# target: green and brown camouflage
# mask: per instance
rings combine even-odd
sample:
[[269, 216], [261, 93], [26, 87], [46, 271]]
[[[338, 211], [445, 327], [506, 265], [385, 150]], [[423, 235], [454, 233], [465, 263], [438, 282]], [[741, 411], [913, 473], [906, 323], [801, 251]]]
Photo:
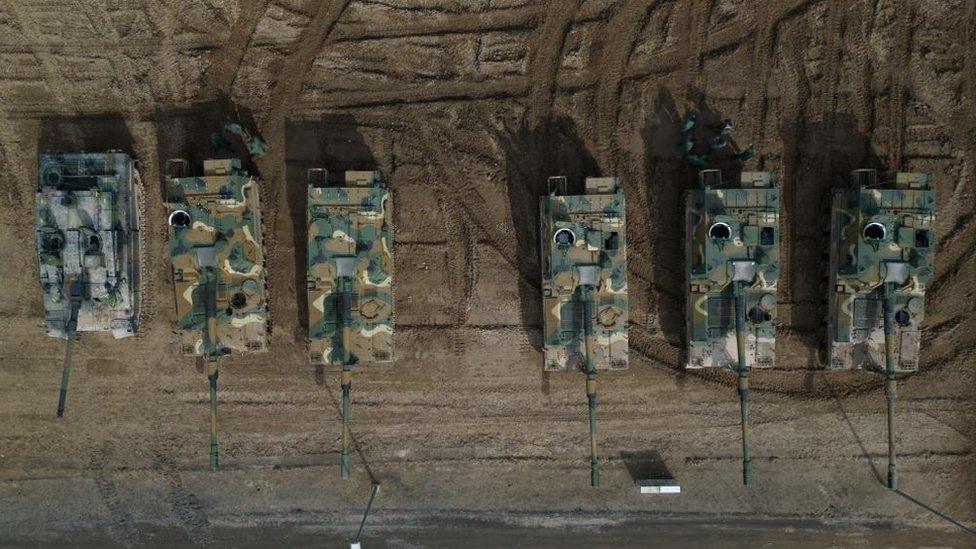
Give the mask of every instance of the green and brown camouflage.
[[704, 170], [699, 173], [701, 188], [689, 192], [686, 199], [687, 261], [687, 368], [719, 367], [731, 369], [737, 373], [742, 435], [743, 484], [749, 486], [751, 482], [749, 439], [748, 371], [752, 367], [772, 367], [775, 361], [775, 325], [779, 268], [779, 195], [774, 175], [769, 172], [742, 172], [738, 186], [723, 183], [721, 170]]
[[329, 186], [325, 170], [311, 170], [309, 174], [307, 202], [308, 241], [307, 292], [309, 316], [309, 353], [312, 364], [349, 365], [364, 363], [393, 361], [393, 331], [394, 327], [392, 279], [394, 273], [391, 194], [377, 171], [346, 171], [344, 186]]
[[620, 370], [628, 367], [628, 308], [625, 218], [625, 198], [619, 181], [616, 177], [586, 178], [584, 195], [567, 195], [566, 177], [549, 177], [547, 195], [540, 199], [540, 233], [544, 327], [544, 370], [549, 371], [583, 371], [586, 375], [586, 389], [589, 415], [591, 486], [598, 487], [600, 475], [596, 441], [596, 375], [598, 370]]
[[[549, 194], [540, 199], [540, 231], [544, 325], [544, 367], [546, 371], [574, 370], [586, 371], [591, 364], [594, 370], [620, 370], [628, 367], [628, 303], [625, 220], [625, 198], [617, 178], [586, 178], [584, 195], [565, 196], [566, 180], [563, 176], [549, 179]], [[592, 331], [588, 342], [584, 336], [586, 326]], [[592, 351], [588, 358], [585, 354], [587, 343]]]
[[217, 387], [219, 358], [224, 354], [258, 352], [267, 350], [267, 304], [260, 203], [257, 180], [244, 170], [238, 158], [205, 160], [203, 176], [187, 176], [189, 162], [179, 159], [166, 161], [166, 187], [170, 253], [176, 302], [177, 322], [184, 354], [200, 356], [206, 361], [211, 410], [210, 468], [218, 468], [217, 429]]
[[35, 241], [42, 294], [45, 328], [48, 335], [68, 339], [57, 416], [63, 416], [71, 355], [75, 334], [79, 331], [111, 331], [116, 338], [128, 337], [136, 333], [139, 315], [140, 248], [139, 233], [142, 184], [134, 160], [123, 152], [43, 154], [39, 156], [35, 211]]
[[779, 273], [779, 192], [774, 174], [767, 172], [743, 172], [738, 186], [724, 183], [720, 170], [702, 170], [699, 175], [701, 188], [689, 191], [686, 199], [687, 261], [687, 369], [715, 367], [739, 370], [735, 315], [736, 306], [735, 283], [740, 283], [746, 320], [744, 328], [745, 367], [769, 368], [775, 364], [777, 285]]
[[342, 408], [343, 423], [340, 477], [345, 479], [349, 477], [350, 399], [353, 365], [374, 362], [393, 362], [393, 336], [394, 322], [392, 279], [394, 273], [391, 194], [377, 171], [346, 171], [343, 185], [329, 185], [328, 174], [325, 169], [312, 169], [307, 174], [308, 263], [307, 268], [307, 293], [309, 316], [309, 350], [311, 362], [316, 365], [328, 364], [341, 366]]
[[894, 184], [877, 186], [877, 173], [873, 170], [856, 170], [851, 174], [855, 188], [834, 190], [831, 223], [831, 256], [828, 337], [830, 354], [829, 367], [836, 369], [862, 369], [886, 371], [884, 307], [886, 286], [889, 291], [893, 322], [891, 328], [893, 370], [897, 372], [917, 371], [926, 287], [933, 274], [935, 198], [928, 173], [897, 173]]
[[189, 163], [184, 160], [168, 160], [166, 183], [170, 254], [176, 302], [177, 321], [183, 353], [210, 358], [232, 353], [259, 352], [267, 349], [267, 323], [264, 257], [262, 240], [261, 217], [257, 180], [242, 169], [239, 159], [205, 160], [203, 176], [185, 176]]

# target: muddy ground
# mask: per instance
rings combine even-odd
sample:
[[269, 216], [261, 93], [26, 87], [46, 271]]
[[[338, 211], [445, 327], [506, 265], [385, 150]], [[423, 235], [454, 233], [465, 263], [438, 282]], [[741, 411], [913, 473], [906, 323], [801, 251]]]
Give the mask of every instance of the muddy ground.
[[[976, 0], [620, 0], [186, 0], [11, 0], [0, 3], [0, 448], [0, 541], [60, 541], [77, 534], [126, 545], [150, 542], [153, 527], [187, 543], [223, 541], [226, 529], [297, 526], [344, 536], [354, 524], [372, 480], [382, 483], [375, 520], [403, 526], [434, 516], [536, 526], [611, 527], [623, 518], [802, 519], [845, 525], [896, 525], [910, 544], [912, 528], [955, 528], [912, 501], [920, 501], [971, 526], [976, 522], [976, 254]], [[755, 142], [757, 157], [726, 169], [775, 170], [783, 188], [778, 367], [752, 375], [754, 487], [740, 486], [738, 403], [731, 374], [682, 372], [683, 242], [681, 196], [695, 181], [676, 153], [676, 122], [691, 109], [710, 121], [733, 118], [736, 150]], [[220, 379], [222, 471], [208, 472], [205, 376], [178, 351], [162, 204], [161, 167], [166, 157], [206, 158], [210, 133], [229, 117], [245, 121], [269, 143], [269, 154], [252, 165], [261, 178], [273, 330], [271, 353], [225, 360]], [[857, 167], [933, 172], [938, 204], [936, 273], [928, 294], [921, 371], [901, 382], [897, 417], [902, 495], [879, 484], [886, 467], [882, 379], [870, 373], [823, 372], [828, 190], [847, 185], [847, 173]], [[147, 200], [141, 334], [129, 341], [85, 333], [77, 344], [66, 419], [54, 418], [63, 342], [45, 337], [32, 243], [33, 188], [38, 151], [127, 150], [140, 159]], [[381, 169], [395, 196], [397, 362], [357, 370], [353, 395], [355, 454], [352, 480], [338, 481], [338, 371], [311, 368], [305, 359], [304, 169]], [[605, 484], [598, 491], [587, 487], [585, 400], [582, 375], [542, 373], [536, 198], [550, 174], [620, 176], [628, 199], [631, 364], [628, 371], [601, 376], [598, 413]], [[671, 474], [683, 485], [680, 497], [638, 496], [633, 477]], [[958, 530], [944, 530], [946, 546], [965, 545]]]

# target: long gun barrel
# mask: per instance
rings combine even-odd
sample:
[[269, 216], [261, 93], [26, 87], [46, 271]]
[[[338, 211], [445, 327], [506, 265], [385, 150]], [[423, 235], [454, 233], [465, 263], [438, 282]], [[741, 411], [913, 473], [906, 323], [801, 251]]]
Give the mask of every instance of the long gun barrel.
[[[57, 417], [63, 417], [66, 401], [66, 396], [69, 378], [70, 367], [77, 325], [77, 319], [73, 318], [68, 322], [67, 329], [67, 346], [63, 365], [58, 404], [56, 413]], [[72, 313], [72, 317], [76, 316]]]
[[591, 352], [591, 317], [592, 309], [588, 286], [582, 286], [584, 330], [584, 341], [586, 373], [586, 389], [588, 406], [590, 445], [591, 487], [599, 487], [600, 481], [600, 472], [597, 454], [596, 433], [596, 371]]
[[218, 466], [217, 418], [217, 395], [218, 363], [215, 357], [207, 360], [207, 371], [209, 387], [211, 428], [210, 439], [210, 468], [216, 470]]
[[894, 406], [897, 395], [896, 381], [894, 367], [894, 338], [893, 319], [894, 313], [893, 309], [892, 284], [885, 282], [884, 287], [883, 305], [885, 352], [886, 381], [885, 392], [887, 404], [888, 456], [888, 474], [887, 483], [889, 488], [893, 490], [897, 489], [896, 462], [896, 455], [894, 443]]
[[349, 479], [349, 449], [351, 436], [349, 427], [350, 411], [350, 395], [352, 378], [350, 344], [351, 314], [351, 300], [350, 281], [345, 277], [340, 277], [339, 281], [342, 286], [341, 301], [342, 331], [341, 335], [342, 355], [343, 360], [341, 377], [342, 399], [342, 447], [340, 461], [340, 479]]
[[206, 370], [208, 378], [210, 405], [210, 422], [211, 426], [210, 441], [210, 468], [214, 470], [218, 469], [217, 412], [217, 382], [219, 374], [218, 367], [218, 360], [219, 354], [215, 340], [216, 336], [216, 272], [210, 267], [205, 270], [207, 274], [206, 291], [206, 321], [204, 331], [204, 351], [206, 362]]
[[66, 399], [74, 342], [77, 330], [77, 318], [81, 303], [81, 290], [79, 282], [74, 276], [68, 279], [69, 307], [69, 317], [66, 327], [67, 345], [63, 364], [61, 381], [57, 409], [56, 413], [57, 417], [63, 417], [66, 403]]
[[740, 281], [734, 281], [735, 319], [736, 340], [738, 367], [738, 391], [740, 399], [740, 412], [742, 437], [743, 484], [748, 487], [751, 483], [749, 444], [749, 419], [748, 396], [749, 392], [745, 345], [746, 336], [745, 329], [745, 294], [743, 290], [744, 282]]

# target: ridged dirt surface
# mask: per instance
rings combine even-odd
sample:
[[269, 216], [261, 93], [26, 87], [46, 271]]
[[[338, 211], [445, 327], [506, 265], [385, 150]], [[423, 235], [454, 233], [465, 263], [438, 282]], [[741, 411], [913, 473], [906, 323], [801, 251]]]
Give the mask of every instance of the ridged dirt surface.
[[[221, 541], [220, 528], [291, 523], [346, 532], [364, 503], [371, 476], [383, 484], [375, 520], [397, 525], [434, 514], [563, 527], [554, 517], [583, 517], [593, 527], [635, 516], [805, 518], [849, 524], [890, 521], [942, 529], [946, 523], [878, 483], [886, 468], [885, 415], [880, 375], [822, 371], [826, 307], [828, 195], [857, 166], [932, 172], [938, 195], [936, 272], [928, 294], [921, 371], [901, 381], [896, 420], [902, 492], [971, 525], [976, 521], [976, 375], [976, 195], [976, 1], [522, 0], [209, 0], [205, 2], [20, 0], [0, 4], [0, 527], [9, 540], [59, 539], [86, 530], [123, 545], [152, 541], [147, 527], [175, 528], [185, 542]], [[777, 171], [783, 191], [778, 369], [752, 373], [754, 487], [740, 485], [738, 406], [733, 377], [727, 372], [685, 373], [680, 368], [684, 325], [682, 191], [695, 184], [694, 174], [678, 162], [676, 124], [689, 109], [705, 120], [734, 119], [736, 148], [754, 141], [759, 154], [743, 168]], [[253, 167], [260, 174], [273, 330], [271, 353], [223, 361], [220, 380], [221, 472], [206, 471], [208, 433], [205, 376], [177, 352], [160, 171], [166, 157], [206, 158], [210, 133], [230, 117], [250, 123], [270, 146]], [[65, 419], [54, 418], [63, 342], [45, 337], [32, 243], [33, 185], [39, 151], [125, 149], [139, 158], [146, 189], [142, 333], [129, 341], [85, 333], [78, 342]], [[308, 367], [305, 355], [305, 168], [380, 168], [395, 193], [397, 362], [357, 369], [353, 395], [354, 466], [351, 481], [338, 481], [339, 372]], [[546, 176], [561, 173], [578, 183], [586, 174], [621, 176], [628, 201], [631, 367], [600, 378], [598, 415], [604, 486], [589, 489], [583, 375], [542, 374], [536, 209]], [[683, 485], [680, 497], [638, 496], [631, 478], [669, 473]]]

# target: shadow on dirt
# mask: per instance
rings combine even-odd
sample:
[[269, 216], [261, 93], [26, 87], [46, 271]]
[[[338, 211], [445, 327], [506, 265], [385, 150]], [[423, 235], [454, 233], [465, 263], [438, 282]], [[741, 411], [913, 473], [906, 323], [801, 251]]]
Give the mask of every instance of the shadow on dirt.
[[[224, 95], [217, 99], [201, 103], [185, 108], [157, 112], [155, 116], [159, 163], [159, 173], [165, 173], [166, 160], [181, 158], [190, 161], [190, 175], [198, 175], [203, 173], [203, 162], [208, 159], [223, 157], [241, 158], [242, 166], [251, 174], [260, 177], [260, 173], [250, 154], [240, 139], [232, 139], [227, 142], [231, 150], [217, 150], [213, 140], [215, 135], [220, 133], [225, 124], [235, 121], [257, 138], [261, 136], [257, 132], [257, 126], [250, 110], [236, 105]], [[165, 195], [165, 185], [161, 185], [162, 190]]]
[[650, 450], [648, 451], [621, 451], [620, 457], [634, 482], [641, 480], [673, 480], [674, 478], [658, 451]]
[[42, 154], [47, 153], [77, 153], [84, 152], [97, 153], [117, 150], [134, 156], [134, 140], [122, 116], [92, 116], [47, 118], [41, 119], [38, 140], [38, 152]]
[[[647, 120], [642, 131], [645, 153], [645, 169], [651, 205], [650, 220], [653, 237], [650, 252], [653, 280], [649, 293], [655, 303], [660, 328], [667, 341], [685, 351], [685, 262], [686, 225], [684, 210], [685, 192], [698, 187], [698, 172], [702, 169], [721, 169], [724, 181], [737, 181], [742, 170], [742, 162], [733, 156], [742, 151], [733, 134], [726, 137], [727, 145], [713, 150], [710, 143], [718, 136], [727, 117], [709, 106], [700, 92], [693, 90], [692, 96], [696, 102], [693, 108], [681, 111], [667, 88], [659, 87], [654, 112]], [[688, 165], [684, 145], [688, 138], [692, 139], [689, 154], [700, 157], [706, 165], [700, 167]], [[697, 115], [694, 124], [689, 131], [682, 133], [682, 123], [691, 112]]]
[[[778, 131], [783, 144], [782, 173], [778, 173], [781, 189], [781, 228], [791, 236], [782, 243], [783, 269], [789, 279], [779, 296], [781, 321], [791, 332], [816, 350], [825, 349], [828, 308], [826, 299], [829, 281], [830, 255], [830, 220], [833, 189], [852, 188], [850, 173], [855, 169], [870, 168], [879, 170], [879, 182], [884, 180], [883, 161], [872, 148], [869, 136], [859, 129], [856, 118], [850, 114], [833, 113], [820, 123], [800, 120], [783, 123]], [[820, 361], [814, 352], [809, 354], [807, 367], [816, 367]], [[783, 304], [787, 304], [785, 316]]]
[[[295, 301], [298, 305], [299, 324], [295, 337], [296, 342], [304, 341], [307, 335], [308, 319], [308, 308], [306, 290], [307, 250], [307, 192], [306, 173], [309, 168], [324, 168], [329, 172], [329, 183], [342, 183], [346, 170], [370, 170], [379, 169], [374, 153], [361, 134], [354, 118], [348, 115], [335, 115], [318, 120], [288, 121], [285, 131], [285, 179], [288, 214], [293, 225], [293, 241], [295, 268]], [[317, 372], [316, 381], [321, 385], [320, 376]]]
[[547, 191], [547, 177], [562, 175], [568, 177], [568, 194], [583, 194], [584, 178], [600, 175], [596, 161], [586, 148], [578, 134], [573, 120], [566, 116], [554, 119], [548, 119], [533, 128], [523, 124], [516, 130], [495, 136], [505, 155], [507, 191], [513, 224], [513, 235], [516, 240], [516, 253], [519, 276], [520, 321], [533, 348], [541, 350], [543, 346], [542, 325], [542, 302], [540, 290], [539, 200]]

